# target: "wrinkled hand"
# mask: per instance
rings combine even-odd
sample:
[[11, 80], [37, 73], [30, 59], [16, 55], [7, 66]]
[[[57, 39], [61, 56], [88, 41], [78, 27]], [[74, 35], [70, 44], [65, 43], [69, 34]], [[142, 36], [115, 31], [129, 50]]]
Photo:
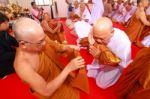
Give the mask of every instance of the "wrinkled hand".
[[100, 49], [99, 49], [94, 46], [90, 46], [89, 53], [93, 55], [94, 58], [99, 58], [101, 52]]
[[66, 68], [68, 71], [69, 72], [76, 70], [80, 68], [83, 68], [85, 66], [85, 62], [83, 58], [80, 56], [76, 58], [75, 58], [68, 63], [66, 67]]

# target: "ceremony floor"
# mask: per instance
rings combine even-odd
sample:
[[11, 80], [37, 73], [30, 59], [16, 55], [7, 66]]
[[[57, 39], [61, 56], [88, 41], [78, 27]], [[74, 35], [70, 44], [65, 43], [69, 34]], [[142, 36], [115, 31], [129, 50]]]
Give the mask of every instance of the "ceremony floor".
[[[0, 79], [0, 99], [38, 99], [32, 95], [29, 90], [29, 86], [24, 82], [20, 80], [18, 76], [14, 73], [14, 74], [9, 75], [5, 78], [4, 79]], [[111, 87], [105, 90], [100, 88], [96, 86], [95, 80], [92, 78], [88, 78], [89, 82], [90, 89], [90, 93], [88, 94], [81, 92], [80, 95], [81, 99], [119, 99], [116, 95], [117, 83]], [[68, 29], [67, 29], [65, 25], [64, 26], [67, 42], [68, 40], [69, 44], [76, 44], [76, 40], [77, 38], [70, 34]], [[86, 49], [81, 49], [80, 54], [81, 52], [82, 57], [85, 59], [86, 63], [87, 64], [91, 63], [93, 58], [88, 52]], [[132, 45], [132, 59], [134, 58], [139, 49], [136, 46]], [[123, 30], [126, 29], [122, 26], [116, 23], [114, 23], [114, 27], [115, 27], [119, 28]]]

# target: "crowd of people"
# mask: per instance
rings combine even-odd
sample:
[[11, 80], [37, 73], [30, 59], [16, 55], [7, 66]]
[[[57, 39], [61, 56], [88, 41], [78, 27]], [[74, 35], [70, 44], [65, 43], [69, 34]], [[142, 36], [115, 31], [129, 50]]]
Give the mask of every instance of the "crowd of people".
[[[11, 28], [9, 26], [9, 19], [5, 13], [0, 13], [0, 78], [3, 79], [9, 74], [16, 72], [19, 77], [30, 86], [31, 93], [40, 99], [79, 99], [80, 97], [79, 93], [82, 91], [88, 94], [90, 90], [88, 81], [88, 77], [91, 77], [95, 79], [97, 87], [104, 89], [111, 87], [118, 82], [118, 95], [119, 99], [149, 99], [150, 95], [150, 72], [149, 68], [150, 64], [150, 4], [149, 0], [137, 0], [136, 4], [128, 0], [127, 1], [119, 0], [116, 2], [112, 0], [91, 0], [85, 3], [84, 0], [76, 1], [78, 0], [65, 0], [68, 5], [67, 20], [63, 23], [50, 17], [49, 13], [45, 12], [43, 8], [38, 8], [35, 2], [31, 2], [31, 18], [23, 17], [17, 18], [14, 22]], [[85, 48], [93, 57], [92, 63], [85, 66], [85, 60], [80, 56], [80, 48]], [[70, 34], [77, 37], [77, 45], [72, 45], [68, 44], [65, 35], [64, 26], [65, 24], [70, 31]], [[135, 59], [131, 58], [132, 53], [131, 46], [134, 45], [140, 48], [140, 50]], [[61, 62], [59, 58], [64, 55], [70, 60], [66, 66]], [[117, 23], [122, 25], [126, 28], [124, 32], [118, 28], [113, 27], [113, 23]], [[9, 29], [11, 29], [13, 33], [9, 33]], [[119, 80], [123, 73], [123, 79]], [[92, 9], [88, 6], [92, 4]]]

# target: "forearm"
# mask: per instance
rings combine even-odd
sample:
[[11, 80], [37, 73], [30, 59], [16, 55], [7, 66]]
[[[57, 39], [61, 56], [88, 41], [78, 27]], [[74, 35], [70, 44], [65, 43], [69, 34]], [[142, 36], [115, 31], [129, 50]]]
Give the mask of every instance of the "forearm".
[[48, 90], [47, 93], [48, 91], [48, 96], [51, 96], [63, 83], [67, 77], [69, 73], [69, 71], [66, 67], [55, 79], [51, 81], [47, 84], [46, 89], [48, 89]]

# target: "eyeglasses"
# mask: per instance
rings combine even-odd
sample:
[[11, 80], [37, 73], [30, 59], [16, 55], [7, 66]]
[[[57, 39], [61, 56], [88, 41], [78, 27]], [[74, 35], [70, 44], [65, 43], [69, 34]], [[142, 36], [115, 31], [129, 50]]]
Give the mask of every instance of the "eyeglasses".
[[44, 44], [45, 42], [45, 37], [37, 43], [33, 43], [28, 41], [22, 40], [18, 40], [18, 42], [24, 41], [23, 42], [31, 44], [36, 46], [40, 46]]

